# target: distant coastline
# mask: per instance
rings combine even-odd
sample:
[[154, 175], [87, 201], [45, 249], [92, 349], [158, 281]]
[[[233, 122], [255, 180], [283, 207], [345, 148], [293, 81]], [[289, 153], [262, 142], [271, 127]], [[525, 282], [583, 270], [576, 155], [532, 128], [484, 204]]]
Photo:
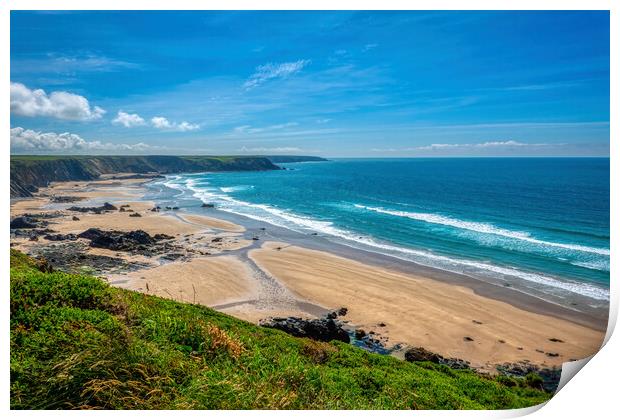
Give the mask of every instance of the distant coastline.
[[127, 173], [153, 174], [188, 173], [192, 172], [253, 171], [276, 170], [281, 169], [276, 163], [283, 163], [327, 160], [321, 157], [309, 156], [168, 156], [163, 155], [135, 156], [60, 156], [38, 155], [12, 155], [11, 159], [10, 176], [10, 190], [11, 198], [18, 197], [29, 197], [40, 188], [48, 186], [52, 182], [79, 181], [97, 180], [102, 174]]

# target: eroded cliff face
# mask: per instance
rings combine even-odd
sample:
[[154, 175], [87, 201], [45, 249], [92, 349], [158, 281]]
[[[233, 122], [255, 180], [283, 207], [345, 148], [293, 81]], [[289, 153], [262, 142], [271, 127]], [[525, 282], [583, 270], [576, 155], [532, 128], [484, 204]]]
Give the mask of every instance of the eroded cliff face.
[[46, 186], [51, 182], [95, 180], [102, 174], [127, 172], [136, 173], [158, 173], [162, 174], [183, 172], [222, 171], [256, 171], [281, 169], [265, 157], [240, 156], [224, 157], [210, 157], [202, 156], [192, 157], [170, 156], [107, 156], [85, 157], [55, 157], [11, 156], [10, 190], [11, 197], [28, 197], [39, 188]]

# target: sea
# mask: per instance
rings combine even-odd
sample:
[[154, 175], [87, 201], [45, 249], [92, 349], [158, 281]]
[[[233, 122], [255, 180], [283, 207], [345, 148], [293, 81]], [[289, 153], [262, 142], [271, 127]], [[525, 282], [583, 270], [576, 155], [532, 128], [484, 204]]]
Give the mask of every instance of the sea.
[[403, 262], [467, 276], [486, 282], [510, 288], [567, 306], [582, 298], [592, 307], [606, 307], [609, 302], [610, 268], [610, 164], [609, 158], [404, 158], [400, 159], [332, 159], [322, 162], [284, 163], [285, 170], [252, 172], [202, 173], [169, 175], [153, 185], [173, 203], [214, 204], [217, 212], [260, 221], [304, 235], [315, 235], [330, 243], [380, 255]]

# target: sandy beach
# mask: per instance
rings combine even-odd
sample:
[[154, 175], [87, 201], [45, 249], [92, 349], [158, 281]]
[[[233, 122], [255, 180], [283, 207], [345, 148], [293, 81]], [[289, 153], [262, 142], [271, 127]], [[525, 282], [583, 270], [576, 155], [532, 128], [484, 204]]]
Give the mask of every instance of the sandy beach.
[[[151, 211], [158, 203], [143, 200], [145, 179], [130, 179], [59, 183], [40, 190], [33, 199], [20, 200], [11, 204], [11, 217], [26, 214], [53, 214], [48, 227], [59, 234], [78, 234], [90, 228], [125, 231], [141, 229], [151, 235], [163, 234], [171, 236], [169, 243], [181, 256], [177, 260], [90, 248], [87, 253], [112, 257], [131, 263], [143, 264], [137, 268], [102, 274], [111, 285], [182, 301], [202, 304], [252, 322], [271, 316], [317, 316], [332, 309], [345, 307], [349, 310], [342, 319], [349, 327], [371, 333], [387, 347], [422, 347], [446, 356], [467, 359], [474, 367], [489, 368], [498, 363], [526, 361], [543, 366], [558, 366], [563, 362], [590, 356], [600, 347], [605, 331], [546, 314], [532, 312], [503, 301], [479, 295], [469, 288], [346, 258], [280, 241], [252, 238], [246, 231], [245, 227], [217, 217], [187, 213], [183, 209]], [[33, 241], [25, 237], [11, 237], [12, 246], [28, 253], [52, 244], [43, 238]], [[97, 213], [68, 211], [67, 207], [99, 205], [108, 202], [125, 210]], [[50, 198], [55, 196], [70, 196], [80, 200], [72, 203], [54, 203]]]

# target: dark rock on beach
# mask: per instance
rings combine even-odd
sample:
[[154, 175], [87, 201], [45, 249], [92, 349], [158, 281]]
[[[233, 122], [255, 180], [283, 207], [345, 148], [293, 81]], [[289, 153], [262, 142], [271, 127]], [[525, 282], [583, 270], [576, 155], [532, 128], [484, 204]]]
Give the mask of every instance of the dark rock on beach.
[[315, 319], [304, 319], [296, 317], [289, 317], [287, 318], [269, 318], [259, 321], [261, 326], [277, 329], [297, 337], [304, 337], [326, 342], [336, 340], [348, 343], [350, 342], [349, 334], [344, 330], [339, 322], [332, 318], [327, 317]]
[[69, 196], [53, 196], [49, 199], [54, 203], [71, 203], [83, 200], [84, 199], [83, 197]]
[[517, 363], [506, 363], [496, 366], [497, 371], [506, 376], [521, 378], [526, 378], [530, 374], [535, 374], [542, 378], [541, 388], [548, 392], [555, 392], [559, 384], [561, 373], [561, 368], [541, 368], [535, 365], [525, 362], [519, 362]]
[[37, 228], [41, 226], [40, 222], [32, 218], [25, 216], [21, 216], [13, 219], [10, 223], [10, 229], [32, 229]]
[[94, 213], [99, 214], [106, 211], [114, 211], [118, 210], [117, 207], [107, 202], [102, 205], [103, 206], [93, 207], [83, 207], [73, 206], [68, 208], [69, 211], [83, 212], [84, 213], [90, 212]]
[[206, 208], [214, 208], [215, 206], [214, 204], [208, 203], [202, 203], [201, 207]]
[[43, 238], [50, 241], [72, 241], [77, 240], [77, 235], [73, 234], [48, 234], [43, 237]]
[[102, 274], [121, 273], [149, 267], [149, 264], [130, 262], [120, 258], [91, 254], [87, 252], [88, 248], [87, 245], [78, 241], [69, 242], [41, 244], [34, 245], [30, 253], [34, 257], [39, 259], [45, 262], [44, 266], [51, 270], [51, 266], [61, 271], [73, 273], [82, 273], [86, 272], [98, 275]]
[[470, 363], [464, 360], [456, 358], [448, 358], [420, 347], [407, 349], [404, 355], [406, 361], [413, 362], [431, 362], [448, 366], [454, 369], [470, 369]]
[[95, 228], [91, 228], [77, 235], [81, 238], [90, 239], [90, 247], [104, 248], [114, 250], [131, 251], [142, 245], [154, 245], [157, 241], [147, 233], [141, 230], [127, 232], [117, 231], [105, 231]]
[[80, 238], [90, 240], [89, 246], [96, 248], [100, 248], [135, 253], [147, 256], [162, 255], [167, 254], [167, 259], [177, 259], [185, 255], [179, 251], [183, 250], [179, 246], [168, 243], [174, 237], [163, 234], [157, 234], [152, 236], [141, 230], [137, 230], [128, 232], [111, 230], [107, 231], [95, 228], [91, 228], [77, 235]]

